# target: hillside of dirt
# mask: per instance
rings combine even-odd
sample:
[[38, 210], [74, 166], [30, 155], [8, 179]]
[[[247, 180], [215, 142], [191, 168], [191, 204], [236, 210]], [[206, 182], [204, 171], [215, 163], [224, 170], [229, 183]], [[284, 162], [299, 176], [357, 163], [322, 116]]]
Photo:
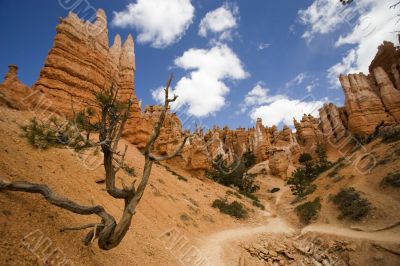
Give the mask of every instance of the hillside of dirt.
[[[59, 232], [63, 228], [96, 222], [98, 218], [77, 215], [50, 205], [42, 196], [16, 192], [0, 192], [0, 225], [1, 233], [0, 248], [1, 252], [0, 265], [43, 265], [42, 246], [32, 254], [24, 244], [24, 237], [38, 230], [51, 241], [52, 247], [60, 249], [65, 256], [77, 265], [113, 265], [117, 260], [119, 265], [177, 265], [180, 257], [201, 237], [224, 228], [240, 226], [244, 221], [235, 220], [210, 206], [217, 197], [225, 197], [227, 188], [208, 180], [202, 181], [183, 172], [175, 173], [160, 165], [156, 165], [153, 169], [150, 182], [138, 211], [135, 216], [129, 233], [117, 249], [105, 252], [98, 249], [96, 245], [86, 248], [81, 241], [85, 235], [83, 231]], [[72, 150], [57, 148], [50, 148], [46, 150], [34, 149], [21, 134], [20, 125], [28, 123], [33, 114], [29, 112], [19, 111], [1, 107], [0, 112], [0, 140], [1, 144], [0, 175], [2, 179], [13, 181], [20, 180], [47, 184], [60, 196], [69, 198], [83, 204], [101, 204], [118, 219], [122, 213], [123, 207], [122, 202], [111, 198], [105, 190], [104, 184], [95, 183], [104, 178], [104, 171], [100, 164], [97, 169], [91, 169], [95, 164], [77, 155]], [[143, 168], [143, 156], [135, 147], [124, 141], [129, 146], [126, 160], [139, 176]], [[246, 224], [256, 223], [264, 218], [247, 198], [238, 199], [251, 210], [249, 219]], [[186, 246], [170, 251], [168, 236], [168, 232], [174, 232], [173, 237], [182, 237]], [[117, 184], [121, 186], [121, 178], [128, 181], [130, 177], [121, 173]]]
[[[377, 167], [364, 176], [357, 175], [352, 165], [342, 165], [338, 172], [343, 177], [333, 182], [328, 171], [315, 180], [318, 189], [304, 200], [310, 200], [318, 196], [322, 198], [322, 210], [318, 220], [306, 227], [300, 223], [294, 211], [296, 204], [289, 203], [295, 198], [283, 179], [268, 175], [262, 162], [249, 171], [255, 174], [260, 188], [256, 193], [266, 210], [253, 206], [252, 200], [240, 195], [233, 190], [206, 179], [201, 179], [167, 165], [156, 165], [151, 175], [150, 183], [126, 237], [118, 247], [110, 251], [102, 251], [94, 244], [86, 248], [81, 241], [87, 231], [72, 231], [60, 232], [60, 229], [96, 222], [97, 217], [76, 215], [48, 204], [41, 196], [16, 192], [0, 192], [1, 254], [0, 265], [56, 265], [46, 258], [56, 250], [67, 265], [114, 265], [116, 261], [121, 265], [193, 265], [194, 260], [200, 265], [263, 265], [275, 262], [284, 265], [297, 265], [301, 262], [323, 261], [326, 256], [322, 251], [326, 245], [347, 265], [369, 265], [360, 263], [373, 260], [373, 265], [398, 265], [400, 258], [396, 253], [400, 248], [400, 228], [396, 226], [387, 229], [399, 219], [399, 194], [394, 188], [380, 188], [379, 183], [388, 172], [400, 170], [396, 155], [399, 143], [382, 144], [379, 139], [365, 146], [381, 161]], [[118, 219], [122, 213], [123, 203], [108, 196], [103, 183], [104, 172], [94, 159], [66, 149], [52, 147], [46, 150], [34, 149], [21, 134], [20, 125], [24, 125], [34, 116], [45, 118], [45, 113], [39, 114], [0, 107], [0, 136], [1, 147], [0, 174], [2, 179], [13, 181], [21, 180], [47, 184], [60, 195], [84, 204], [101, 204]], [[371, 202], [374, 208], [370, 216], [358, 224], [337, 219], [338, 211], [329, 200], [329, 195], [349, 185], [361, 191]], [[230, 201], [238, 201], [244, 204], [250, 216], [244, 220], [237, 220], [211, 207], [213, 201], [218, 198], [226, 198]], [[143, 168], [143, 156], [135, 147], [124, 141], [128, 146], [127, 163], [135, 169], [135, 175], [139, 176]], [[121, 173], [118, 177], [118, 185], [137, 177]], [[281, 188], [277, 193], [270, 193], [272, 188]], [[318, 244], [319, 250], [309, 251]], [[308, 251], [301, 248], [308, 247]]]
[[[147, 73], [136, 66], [135, 38], [143, 45], [143, 36], [129, 34], [123, 41], [110, 19], [101, 7], [91, 20], [85, 20], [80, 13], [69, 12], [54, 25], [54, 40], [41, 69], [29, 69], [30, 74], [38, 77], [31, 87], [23, 83], [18, 76], [18, 66], [11, 63], [0, 85], [0, 265], [40, 265], [191, 265], [202, 266], [245, 265], [292, 266], [371, 265], [400, 266], [400, 48], [395, 42], [384, 41], [371, 53], [375, 55], [366, 73], [336, 73], [344, 94], [331, 103], [316, 99], [290, 99], [287, 92], [273, 95], [261, 80], [248, 94], [241, 94], [242, 102], [228, 111], [255, 122], [249, 128], [211, 125], [207, 128], [197, 125], [201, 118], [207, 118], [228, 104], [226, 80], [241, 80], [250, 75], [232, 50], [220, 40], [210, 40], [208, 49], [190, 47], [181, 57], [174, 53], [174, 67], [185, 69], [180, 80], [168, 79], [162, 105], [143, 105], [137, 95], [152, 95], [154, 101], [158, 91], [137, 91], [135, 84], [137, 69], [140, 81]], [[299, 109], [304, 106], [317, 104], [293, 120], [291, 111], [273, 125], [266, 121], [269, 117], [257, 112], [271, 106], [277, 98]], [[200, 91], [190, 92], [192, 88], [205, 90], [201, 99], [216, 105], [206, 114], [195, 112], [190, 102]], [[314, 86], [322, 90], [319, 80], [304, 72], [285, 85], [288, 92], [292, 83], [311, 82], [306, 91], [311, 94]], [[44, 141], [45, 148], [34, 148], [38, 137], [52, 135]], [[76, 141], [85, 146], [80, 152], [64, 144]], [[144, 52], [137, 57], [146, 59], [150, 65], [159, 62]], [[48, 125], [54, 117], [69, 126], [55, 125], [56, 130]], [[207, 97], [219, 88], [218, 100]], [[220, 117], [217, 123], [222, 124], [231, 120]], [[226, 35], [236, 35], [234, 26]], [[184, 93], [177, 88], [186, 84]], [[151, 73], [147, 79], [163, 73]], [[191, 83], [189, 79], [206, 81]], [[174, 49], [163, 49], [163, 54]]]

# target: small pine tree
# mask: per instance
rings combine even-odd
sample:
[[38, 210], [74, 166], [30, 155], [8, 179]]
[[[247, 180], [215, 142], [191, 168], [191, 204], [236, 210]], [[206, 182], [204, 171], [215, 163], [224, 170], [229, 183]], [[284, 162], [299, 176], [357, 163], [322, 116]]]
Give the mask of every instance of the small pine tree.
[[319, 158], [319, 162], [321, 166], [326, 166], [328, 163], [326, 150], [324, 146], [320, 143], [317, 143], [316, 152], [317, 153]]
[[255, 154], [252, 151], [248, 150], [243, 154], [242, 158], [244, 162], [244, 164], [246, 168], [250, 168], [254, 165], [256, 164], [256, 158]]
[[302, 153], [299, 158], [299, 163], [301, 163], [305, 168], [306, 173], [304, 174], [310, 175], [312, 173], [313, 169], [312, 156], [308, 153]]
[[239, 162], [234, 162], [228, 165], [221, 154], [217, 155], [212, 164], [212, 169], [208, 170], [206, 174], [210, 178], [219, 183], [225, 186], [233, 186], [238, 187], [240, 191], [248, 193], [254, 193], [259, 187], [254, 184], [254, 176], [246, 173], [249, 168], [255, 164], [255, 155], [251, 152], [246, 152]]

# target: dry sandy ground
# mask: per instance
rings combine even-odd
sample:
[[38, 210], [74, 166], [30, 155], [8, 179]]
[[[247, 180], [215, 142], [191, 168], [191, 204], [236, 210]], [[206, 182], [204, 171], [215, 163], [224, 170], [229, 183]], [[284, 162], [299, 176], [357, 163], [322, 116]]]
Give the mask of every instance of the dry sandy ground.
[[[195, 245], [203, 237], [223, 229], [238, 227], [244, 223], [249, 224], [256, 223], [264, 219], [262, 215], [258, 215], [259, 210], [252, 206], [250, 201], [244, 198], [235, 200], [243, 201], [250, 211], [250, 218], [245, 221], [235, 220], [210, 206], [217, 197], [225, 197], [228, 189], [208, 180], [202, 181], [185, 173], [179, 172], [187, 178], [187, 182], [180, 180], [163, 166], [154, 165], [151, 179], [133, 222], [130, 230], [120, 246], [107, 252], [98, 249], [95, 243], [89, 248], [84, 247], [81, 241], [86, 232], [82, 231], [60, 233], [59, 229], [70, 226], [77, 226], [98, 221], [96, 216], [89, 217], [77, 215], [50, 205], [41, 196], [15, 192], [0, 192], [0, 265], [42, 265], [46, 255], [41, 253], [43, 246], [33, 253], [29, 251], [24, 241], [24, 237], [37, 230], [46, 238], [51, 240], [53, 249], [57, 248], [76, 265], [116, 265], [149, 265], [179, 265], [181, 260], [185, 260], [185, 254], [190, 248], [196, 249]], [[27, 123], [32, 114], [0, 107], [0, 178], [8, 180], [27, 180], [38, 183], [46, 183], [60, 195], [86, 205], [101, 204], [118, 219], [122, 211], [123, 206], [121, 202], [112, 198], [106, 193], [104, 185], [94, 182], [104, 177], [102, 168], [90, 169], [93, 164], [66, 149], [51, 148], [47, 150], [33, 149], [21, 135], [19, 125]], [[129, 145], [127, 159], [127, 163], [135, 168], [135, 172], [139, 176], [142, 170], [143, 158], [137, 148]], [[132, 178], [121, 173], [121, 177], [128, 181]], [[171, 245], [177, 241], [180, 245]]]
[[[200, 180], [182, 171], [174, 169], [188, 181], [180, 180], [162, 165], [154, 165], [151, 180], [128, 233], [119, 247], [107, 252], [98, 249], [95, 243], [88, 248], [83, 246], [81, 240], [86, 232], [81, 231], [60, 233], [58, 229], [70, 226], [76, 226], [97, 221], [97, 217], [88, 217], [76, 215], [50, 205], [40, 196], [14, 192], [0, 192], [0, 265], [54, 265], [50, 263], [45, 263], [48, 253], [57, 249], [63, 261], [77, 265], [195, 265], [194, 260], [200, 265], [237, 265], [237, 260], [245, 252], [240, 247], [243, 241], [257, 238], [267, 239], [273, 236], [278, 239], [302, 233], [298, 220], [293, 210], [294, 206], [288, 203], [294, 198], [282, 180], [262, 174], [258, 177], [261, 189], [256, 193], [266, 207], [265, 211], [255, 208], [248, 199], [226, 194], [227, 188], [206, 180]], [[110, 197], [106, 192], [103, 184], [98, 184], [94, 181], [104, 178], [102, 168], [92, 169], [93, 164], [66, 149], [51, 148], [47, 150], [33, 149], [20, 134], [19, 124], [27, 123], [32, 114], [0, 107], [0, 178], [10, 180], [27, 180], [39, 183], [46, 183], [59, 194], [83, 204], [101, 204], [118, 219], [123, 209], [121, 202]], [[344, 186], [354, 186], [363, 191], [374, 204], [375, 209], [368, 222], [356, 225], [372, 230], [384, 226], [399, 219], [399, 191], [382, 191], [377, 184], [385, 173], [400, 168], [397, 160], [386, 165], [381, 164], [369, 174], [360, 178], [354, 178], [355, 170], [350, 166], [344, 167], [339, 173], [346, 176], [337, 182], [332, 182], [326, 174], [317, 180], [318, 189], [310, 198], [317, 196], [325, 198], [320, 218], [317, 223], [303, 229], [303, 233], [309, 231], [355, 239], [363, 246], [369, 241], [390, 241], [400, 244], [399, 229], [372, 233], [359, 232], [349, 229], [350, 224], [337, 220], [337, 211], [327, 199], [330, 193], [334, 193]], [[239, 221], [220, 213], [211, 207], [211, 203], [218, 197], [225, 197], [243, 202], [250, 211], [250, 217], [244, 221]], [[134, 168], [139, 177], [142, 170], [143, 158], [139, 151], [128, 143], [128, 147], [127, 163]], [[375, 155], [381, 158], [390, 149], [373, 143]], [[118, 178], [132, 182], [132, 177], [121, 174]], [[275, 187], [281, 188], [280, 192], [272, 194], [267, 191]], [[245, 253], [251, 263], [246, 265], [260, 265]]]

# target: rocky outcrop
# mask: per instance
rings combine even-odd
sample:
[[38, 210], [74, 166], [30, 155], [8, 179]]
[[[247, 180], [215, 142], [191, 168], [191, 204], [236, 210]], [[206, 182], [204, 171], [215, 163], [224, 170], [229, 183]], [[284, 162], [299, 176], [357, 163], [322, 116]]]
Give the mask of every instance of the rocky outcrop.
[[[191, 135], [181, 154], [169, 162], [189, 171], [203, 171], [209, 168], [214, 158], [219, 155], [229, 162], [237, 160], [247, 151], [253, 151], [258, 161], [270, 165], [271, 173], [285, 178], [289, 165], [296, 164], [300, 154], [306, 152], [315, 156], [316, 145], [321, 144], [327, 147], [327, 143], [336, 143], [354, 134], [365, 136], [372, 134], [382, 124], [389, 127], [400, 123], [400, 51], [393, 44], [386, 42], [378, 48], [378, 52], [370, 67], [369, 75], [359, 74], [341, 75], [339, 78], [345, 94], [345, 107], [338, 107], [332, 104], [326, 104], [320, 110], [320, 118], [305, 114], [299, 122], [294, 120], [295, 134], [286, 124], [281, 131], [277, 126], [266, 127], [261, 119], [257, 119], [255, 127], [247, 129], [243, 128], [232, 129], [215, 127], [205, 132], [201, 129], [196, 129]], [[38, 79], [31, 90], [17, 79], [17, 66], [11, 65], [0, 88], [0, 100], [8, 105], [22, 109], [21, 101], [30, 108], [41, 108], [67, 116], [72, 114], [72, 104], [75, 110], [80, 110], [88, 106], [93, 106], [95, 94], [104, 89], [111, 88], [117, 89], [123, 101], [132, 98], [133, 102], [130, 118], [127, 122], [123, 137], [140, 149], [144, 147], [160, 114], [162, 106], [147, 106], [142, 114], [140, 103], [135, 96], [134, 83], [135, 65], [134, 42], [132, 36], [128, 36], [124, 43], [119, 35], [115, 36], [113, 44], [109, 46], [107, 19], [104, 11], [100, 9], [94, 22], [83, 21], [76, 15], [72, 13], [60, 20], [53, 46], [49, 52]], [[154, 153], [164, 155], [173, 152], [183, 140], [183, 126], [176, 114], [168, 112], [158, 140], [154, 147]]]
[[53, 45], [46, 59], [38, 80], [33, 86], [33, 91], [40, 91], [51, 101], [50, 110], [67, 115], [72, 115], [71, 101], [77, 111], [93, 104], [95, 94], [102, 90], [113, 87], [119, 91], [122, 100], [127, 100], [131, 94], [134, 98], [133, 115], [138, 116], [137, 111], [139, 110], [138, 103], [134, 95], [134, 78], [135, 67], [133, 38], [129, 35], [123, 46], [119, 34], [115, 37], [113, 46], [109, 47], [108, 38], [107, 20], [104, 10], [98, 9], [95, 23], [81, 20], [76, 14], [71, 13], [65, 18], [61, 19], [56, 29], [57, 33]]
[[347, 123], [343, 121], [344, 117], [341, 113], [340, 109], [336, 105], [332, 104], [334, 103], [325, 104], [319, 111], [322, 131], [323, 135], [323, 139], [334, 143], [338, 142], [348, 135], [347, 127]]
[[14, 65], [9, 65], [9, 69], [6, 75], [5, 75], [3, 83], [0, 84], [0, 91], [4, 96], [2, 97], [8, 106], [24, 110], [29, 109], [30, 105], [30, 98], [29, 96], [31, 91], [30, 88], [21, 82], [18, 77], [18, 67]]
[[370, 74], [366, 75], [362, 73], [358, 74], [342, 75], [339, 78], [345, 94], [345, 109], [348, 119], [348, 129], [351, 133], [364, 136], [372, 134], [378, 126], [383, 124], [388, 125], [399, 123], [400, 81], [400, 50], [393, 45], [395, 44], [388, 42], [384, 42], [378, 49], [377, 53], [369, 68]]
[[[173, 153], [180, 145], [184, 138], [183, 133], [182, 126], [178, 117], [173, 113], [168, 112], [164, 121], [164, 124], [160, 131], [160, 135], [156, 142], [154, 147], [158, 155], [165, 155]], [[163, 107], [159, 106], [146, 106], [145, 110], [140, 122], [140, 126], [145, 128], [146, 133], [150, 134], [161, 113]]]
[[316, 143], [320, 143], [323, 142], [323, 134], [320, 128], [320, 121], [316, 118], [311, 115], [304, 114], [299, 124], [294, 118], [294, 122], [296, 129], [296, 133], [299, 143], [303, 148], [304, 152], [312, 154], [316, 153], [315, 152], [315, 147]]
[[396, 48], [393, 43], [385, 41], [384, 40], [383, 44], [378, 47], [378, 51], [375, 57], [371, 63], [369, 69], [369, 73], [373, 73], [375, 68], [381, 67], [388, 76], [397, 89], [400, 90], [400, 49]]
[[345, 95], [345, 108], [348, 115], [348, 128], [353, 134], [368, 135], [373, 133], [378, 125], [382, 123], [391, 124], [394, 122], [393, 117], [387, 113], [378, 93], [378, 88], [375, 87], [371, 79], [367, 76], [361, 73], [361, 74], [340, 75], [340, 79]]
[[380, 89], [380, 93], [382, 101], [386, 109], [391, 116], [395, 119], [397, 123], [400, 123], [400, 91], [395, 88], [389, 77], [382, 67], [378, 67], [374, 69], [374, 76]]
[[266, 160], [268, 157], [268, 149], [270, 148], [271, 144], [269, 130], [267, 129], [263, 126], [261, 118], [257, 118], [256, 126], [254, 132], [254, 149], [253, 149], [258, 161], [260, 162]]
[[287, 177], [287, 171], [289, 167], [289, 159], [286, 149], [273, 148], [269, 150], [269, 164], [270, 174], [281, 177], [282, 179], [286, 179]]

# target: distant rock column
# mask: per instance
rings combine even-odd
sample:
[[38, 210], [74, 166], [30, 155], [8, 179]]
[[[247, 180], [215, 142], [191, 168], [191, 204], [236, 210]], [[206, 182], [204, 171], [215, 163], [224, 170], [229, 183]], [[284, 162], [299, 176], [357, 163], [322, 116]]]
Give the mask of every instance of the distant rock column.
[[381, 100], [372, 87], [371, 81], [363, 74], [352, 74], [348, 75], [340, 75], [340, 79], [345, 95], [345, 106], [348, 117], [348, 127], [351, 132], [355, 134], [366, 135], [373, 133], [376, 127], [383, 122], [386, 123], [393, 123], [394, 121], [392, 117], [387, 113]]
[[385, 71], [380, 67], [374, 68], [374, 76], [380, 89], [381, 97], [384, 104], [389, 113], [394, 117], [398, 124], [400, 121], [400, 92], [396, 89]]

